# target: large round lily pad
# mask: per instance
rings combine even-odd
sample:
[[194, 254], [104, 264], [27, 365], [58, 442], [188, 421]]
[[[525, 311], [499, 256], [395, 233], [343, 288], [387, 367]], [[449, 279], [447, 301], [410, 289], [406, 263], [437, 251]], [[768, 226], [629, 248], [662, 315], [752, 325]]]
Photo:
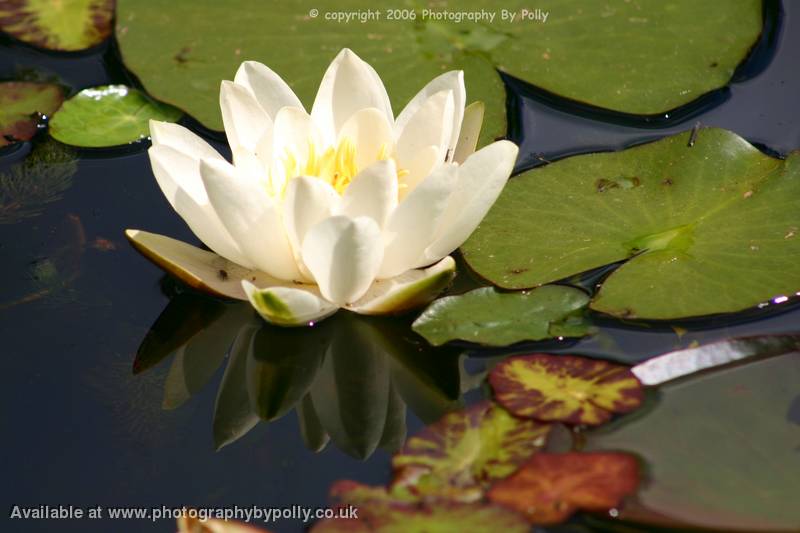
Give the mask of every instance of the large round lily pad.
[[94, 46], [102, 42], [111, 34], [115, 0], [12, 0], [0, 2], [0, 29], [20, 40], [38, 47], [62, 51], [76, 51]]
[[54, 116], [50, 124], [50, 134], [56, 139], [66, 144], [84, 147], [105, 147], [125, 144], [137, 141], [149, 135], [149, 119], [174, 122], [180, 118], [181, 112], [173, 107], [150, 100], [138, 90], [119, 85], [109, 85], [85, 89], [65, 102]]
[[212, 129], [222, 129], [218, 105], [219, 80], [231, 78], [241, 60], [254, 59], [266, 63], [285, 78], [308, 106], [325, 67], [340, 48], [349, 46], [374, 66], [387, 85], [396, 113], [425, 82], [444, 70], [462, 68], [466, 73], [468, 100], [485, 100], [487, 112], [482, 144], [505, 132], [504, 92], [495, 67], [561, 96], [626, 113], [657, 114], [678, 107], [728, 83], [734, 71], [758, 39], [762, 26], [762, 9], [760, 0], [697, 2], [693, 0], [614, 2], [546, 0], [533, 5], [525, 0], [515, 0], [492, 9], [477, 0], [455, 3], [410, 2], [386, 9], [365, 0], [349, 2], [346, 7], [330, 0], [309, 4], [297, 1], [266, 5], [256, 0], [165, 2], [155, 0], [119, 0], [116, 32], [124, 61], [155, 97], [180, 107]]
[[569, 158], [512, 178], [479, 228], [461, 248], [466, 261], [477, 273], [502, 287], [516, 289], [536, 286], [622, 260], [628, 260], [605, 280], [590, 306], [599, 311], [627, 318], [667, 319], [739, 311], [778, 296], [791, 295], [800, 290], [800, 191], [800, 154], [791, 154], [785, 161], [769, 157], [730, 131], [710, 128], [678, 135], [619, 152], [591, 154]]
[[[395, 114], [431, 79], [448, 70], [463, 69], [466, 74], [467, 102], [482, 100], [487, 104], [480, 144], [505, 134], [504, 86], [492, 64], [485, 57], [455, 47], [436, 31], [418, 31], [413, 21], [387, 20], [386, 16], [363, 23], [328, 20], [326, 13], [345, 10], [340, 3], [324, 2], [311, 4], [297, 1], [266, 4], [257, 0], [196, 0], [189, 2], [163, 2], [159, 0], [121, 0], [118, 7], [116, 33], [124, 63], [140, 79], [148, 93], [160, 100], [178, 106], [211, 129], [222, 130], [219, 102], [220, 80], [232, 78], [243, 60], [257, 60], [269, 66], [285, 79], [309, 110], [318, 86], [328, 65], [341, 48], [349, 47], [375, 68], [386, 86]], [[373, 2], [360, 0], [347, 3], [346, 12], [384, 11]], [[312, 8], [317, 10], [316, 18], [309, 15]]]
[[11, 81], [0, 83], [0, 147], [16, 142], [29, 140], [37, 133], [40, 117], [52, 114], [62, 104], [63, 98], [62, 90], [56, 85], [43, 83]]
[[649, 482], [639, 491], [637, 505], [625, 506], [620, 517], [653, 524], [701, 526], [723, 531], [797, 531], [800, 524], [800, 508], [797, 504], [800, 466], [800, 388], [800, 353], [793, 352], [678, 380], [659, 386], [659, 401], [643, 416], [634, 415], [587, 433], [587, 449], [624, 450], [639, 454], [647, 465]]

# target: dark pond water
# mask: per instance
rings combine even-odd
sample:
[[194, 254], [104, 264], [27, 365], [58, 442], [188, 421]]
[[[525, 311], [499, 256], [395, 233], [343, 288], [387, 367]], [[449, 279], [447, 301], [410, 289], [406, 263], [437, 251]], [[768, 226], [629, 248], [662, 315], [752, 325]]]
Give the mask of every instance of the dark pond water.
[[[194, 243], [194, 237], [167, 204], [152, 177], [144, 144], [112, 150], [85, 150], [60, 155], [65, 165], [74, 159], [74, 173], [47, 204], [24, 206], [30, 216], [16, 221], [0, 219], [0, 332], [2, 343], [3, 504], [7, 510], [13, 505], [138, 506], [324, 506], [328, 485], [342, 477], [380, 485], [390, 479], [389, 448], [460, 402], [481, 398], [480, 377], [490, 355], [543, 348], [636, 361], [683, 345], [736, 335], [798, 331], [800, 308], [792, 302], [738, 315], [676, 324], [639, 324], [600, 320], [600, 334], [576, 343], [533, 344], [495, 352], [472, 351], [466, 359], [459, 348], [431, 351], [400, 321], [363, 320], [343, 315], [302, 336], [263, 327], [246, 306], [223, 303], [188, 293], [133, 251], [121, 236], [125, 227], [145, 228]], [[618, 149], [691, 128], [698, 122], [731, 129], [772, 153], [784, 154], [800, 145], [800, 68], [800, 9], [787, 4], [772, 26], [763, 47], [731, 86], [704, 102], [670, 117], [644, 119], [607, 115], [554, 99], [510, 79], [512, 137], [521, 143], [520, 169], [575, 153]], [[131, 82], [117, 60], [113, 43], [81, 55], [46, 54], [2, 38], [0, 42], [0, 78], [11, 79], [27, 72], [52, 75], [75, 89], [112, 82]], [[5, 531], [173, 531], [173, 521], [6, 521]], [[24, 157], [49, 149], [43, 138], [0, 153], [0, 170], [7, 171]], [[258, 423], [248, 406], [248, 392], [259, 399], [263, 417], [279, 417], [272, 423]], [[268, 526], [275, 531], [303, 531], [302, 522], [286, 520]], [[318, 454], [310, 450], [325, 443], [316, 415], [324, 420], [332, 441]], [[463, 271], [454, 291], [475, 285]], [[233, 442], [215, 452], [215, 444]], [[219, 137], [210, 139], [223, 151]], [[680, 336], [671, 326], [687, 330]]]

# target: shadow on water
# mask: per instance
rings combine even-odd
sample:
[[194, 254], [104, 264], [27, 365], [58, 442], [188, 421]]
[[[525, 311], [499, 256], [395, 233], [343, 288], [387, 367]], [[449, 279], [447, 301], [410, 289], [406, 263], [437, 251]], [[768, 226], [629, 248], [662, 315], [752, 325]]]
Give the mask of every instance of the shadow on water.
[[433, 349], [409, 331], [408, 320], [361, 317], [344, 311], [312, 328], [284, 328], [268, 325], [255, 314], [247, 302], [224, 302], [188, 291], [174, 296], [141, 342], [133, 367], [135, 374], [144, 373], [172, 355], [172, 362], [164, 383], [163, 409], [177, 409], [206, 386], [221, 365], [226, 368], [216, 394], [213, 418], [214, 445], [218, 448], [231, 444], [245, 435], [260, 421], [275, 421], [294, 411], [303, 440], [311, 451], [321, 451], [330, 441], [341, 450], [357, 459], [367, 459], [378, 447], [394, 452], [406, 438], [406, 406], [425, 423], [433, 422], [447, 412], [460, 407], [462, 366], [458, 350], [450, 347]]

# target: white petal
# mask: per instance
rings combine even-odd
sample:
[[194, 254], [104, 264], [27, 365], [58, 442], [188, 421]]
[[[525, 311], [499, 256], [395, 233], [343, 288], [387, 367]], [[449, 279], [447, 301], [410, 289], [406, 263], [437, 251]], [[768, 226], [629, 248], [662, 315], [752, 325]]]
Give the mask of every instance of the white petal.
[[421, 90], [412, 99], [398, 116], [395, 122], [397, 132], [401, 133], [416, 114], [426, 103], [430, 97], [441, 91], [452, 91], [453, 97], [454, 111], [450, 125], [450, 130], [448, 150], [453, 150], [459, 137], [459, 133], [462, 127], [462, 119], [464, 115], [464, 108], [466, 101], [466, 95], [463, 71], [449, 71], [433, 79]]
[[206, 158], [211, 158], [224, 159], [218, 152], [203, 139], [186, 128], [174, 123], [157, 121], [151, 119], [149, 122], [149, 128], [153, 146], [164, 145], [171, 147], [180, 152], [195, 159]]
[[167, 145], [154, 145], [148, 151], [154, 175], [162, 191], [173, 208], [183, 219], [192, 231], [205, 245], [218, 254], [234, 262], [246, 267], [252, 266], [243, 254], [221, 222], [210, 204], [199, 173], [199, 161]]
[[241, 280], [247, 280], [261, 287], [283, 286], [293, 288], [304, 288], [314, 291], [314, 286], [299, 286], [294, 282], [286, 282], [259, 271], [246, 269], [216, 254], [165, 236], [131, 229], [125, 231], [125, 235], [134, 247], [148, 259], [161, 268], [196, 289], [214, 295], [243, 300], [247, 300], [241, 284]]
[[317, 291], [304, 289], [284, 287], [269, 287], [260, 289], [248, 281], [242, 280], [242, 287], [254, 309], [267, 321], [273, 324], [281, 326], [305, 326], [321, 320], [335, 313], [339, 307], [321, 298]]
[[388, 122], [393, 123], [394, 119], [389, 99], [383, 84], [375, 70], [346, 47], [333, 60], [323, 77], [312, 108], [311, 115], [323, 134], [327, 144], [333, 144], [343, 124], [358, 110], [369, 107], [374, 107], [384, 113]]
[[513, 142], [503, 140], [491, 144], [474, 153], [459, 168], [458, 182], [437, 230], [435, 240], [425, 251], [426, 260], [433, 261], [450, 254], [466, 240], [479, 224], [496, 200], [513, 170], [519, 148]]
[[399, 191], [401, 200], [412, 191], [413, 191], [422, 180], [432, 173], [434, 169], [443, 163], [443, 158], [440, 160], [440, 146], [431, 145], [427, 147], [420, 149], [412, 161], [402, 169], [408, 173], [401, 178], [402, 185]]
[[264, 111], [247, 88], [230, 81], [222, 81], [220, 92], [220, 104], [225, 131], [230, 145], [234, 154], [241, 148], [251, 152], [255, 151], [258, 142], [266, 132], [272, 128], [272, 121], [268, 114]]
[[[302, 108], [290, 107], [284, 107], [277, 114], [272, 132], [272, 159], [274, 163], [282, 165], [282, 161], [290, 154], [295, 158], [300, 166], [307, 160], [311, 144], [318, 148], [321, 144], [321, 138], [318, 131], [311, 118]], [[287, 176], [288, 179], [296, 176]]]
[[454, 113], [454, 96], [451, 90], [437, 92], [428, 98], [414, 113], [403, 127], [395, 126], [395, 136], [397, 140], [396, 150], [400, 166], [403, 167], [407, 165], [417, 157], [419, 151], [431, 145], [439, 147], [438, 159], [444, 161], [449, 149], [452, 132], [452, 124]]
[[380, 279], [389, 278], [431, 262], [425, 260], [422, 254], [433, 238], [433, 231], [445, 209], [456, 182], [459, 167], [453, 164], [444, 164], [425, 179], [401, 202], [390, 217], [383, 235], [385, 248], [383, 262], [379, 274]]
[[344, 216], [336, 216], [325, 219], [311, 229], [303, 242], [302, 253], [303, 260], [313, 275], [323, 296], [328, 300], [338, 305], [343, 305], [357, 300], [365, 293], [372, 283], [380, 266], [383, 253], [380, 230], [372, 218], [364, 217], [350, 219]]
[[394, 161], [390, 160], [378, 161], [361, 171], [353, 180], [347, 188], [342, 198], [342, 214], [352, 218], [360, 216], [367, 216], [373, 219], [380, 228], [384, 227], [388, 216], [397, 206], [398, 191], [397, 172]]
[[211, 204], [225, 227], [254, 267], [277, 278], [289, 281], [301, 278], [285, 233], [277, 205], [267, 194], [265, 188], [258, 182], [237, 174], [236, 168], [226, 162], [210, 160], [201, 160], [200, 172]]
[[282, 107], [292, 107], [303, 108], [302, 104], [290, 87], [279, 75], [263, 64], [255, 61], [245, 61], [240, 66], [234, 78], [234, 82], [249, 89], [265, 112], [274, 119]]
[[375, 108], [365, 108], [354, 113], [343, 125], [338, 137], [340, 142], [346, 138], [351, 140], [357, 148], [356, 153], [356, 162], [359, 169], [363, 169], [377, 160], [379, 154], [383, 151], [388, 155], [393, 154], [393, 136], [392, 127], [382, 112]]
[[434, 299], [452, 280], [455, 275], [456, 265], [454, 260], [450, 257], [446, 257], [436, 264], [426, 269], [410, 270], [393, 278], [374, 282], [364, 296], [346, 308], [356, 313], [373, 315], [384, 314], [396, 314], [425, 305]]
[[478, 142], [483, 121], [485, 106], [483, 102], [477, 101], [466, 107], [459, 137], [453, 156], [453, 161], [460, 164], [462, 163], [474, 152]]
[[339, 212], [340, 196], [329, 184], [315, 177], [301, 176], [290, 180], [287, 186], [283, 204], [284, 226], [291, 246], [301, 271], [307, 277], [311, 276], [302, 262], [301, 253], [303, 240], [310, 229], [319, 222]]

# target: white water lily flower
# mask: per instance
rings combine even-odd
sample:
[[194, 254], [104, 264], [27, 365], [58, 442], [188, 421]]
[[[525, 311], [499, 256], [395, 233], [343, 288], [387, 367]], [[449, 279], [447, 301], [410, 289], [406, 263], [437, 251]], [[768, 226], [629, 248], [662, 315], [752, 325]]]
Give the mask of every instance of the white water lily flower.
[[441, 291], [454, 275], [455, 263], [449, 256], [473, 231], [495, 201], [511, 173], [519, 149], [510, 141], [499, 141], [474, 152], [484, 112], [481, 103], [466, 107], [462, 71], [447, 72], [429, 82], [395, 119], [387, 94], [375, 70], [347, 48], [339, 53], [325, 73], [309, 115], [288, 85], [268, 67], [254, 61], [243, 62], [233, 81], [222, 81], [220, 100], [224, 126], [234, 156], [232, 165], [201, 139], [180, 125], [151, 121], [152, 146], [149, 153], [155, 177], [167, 199], [201, 241], [215, 254], [157, 235], [129, 229], [128, 237], [148, 258], [197, 287], [228, 296], [246, 298], [266, 320], [282, 325], [299, 325], [319, 320], [342, 308], [365, 314], [391, 313], [425, 303]]

